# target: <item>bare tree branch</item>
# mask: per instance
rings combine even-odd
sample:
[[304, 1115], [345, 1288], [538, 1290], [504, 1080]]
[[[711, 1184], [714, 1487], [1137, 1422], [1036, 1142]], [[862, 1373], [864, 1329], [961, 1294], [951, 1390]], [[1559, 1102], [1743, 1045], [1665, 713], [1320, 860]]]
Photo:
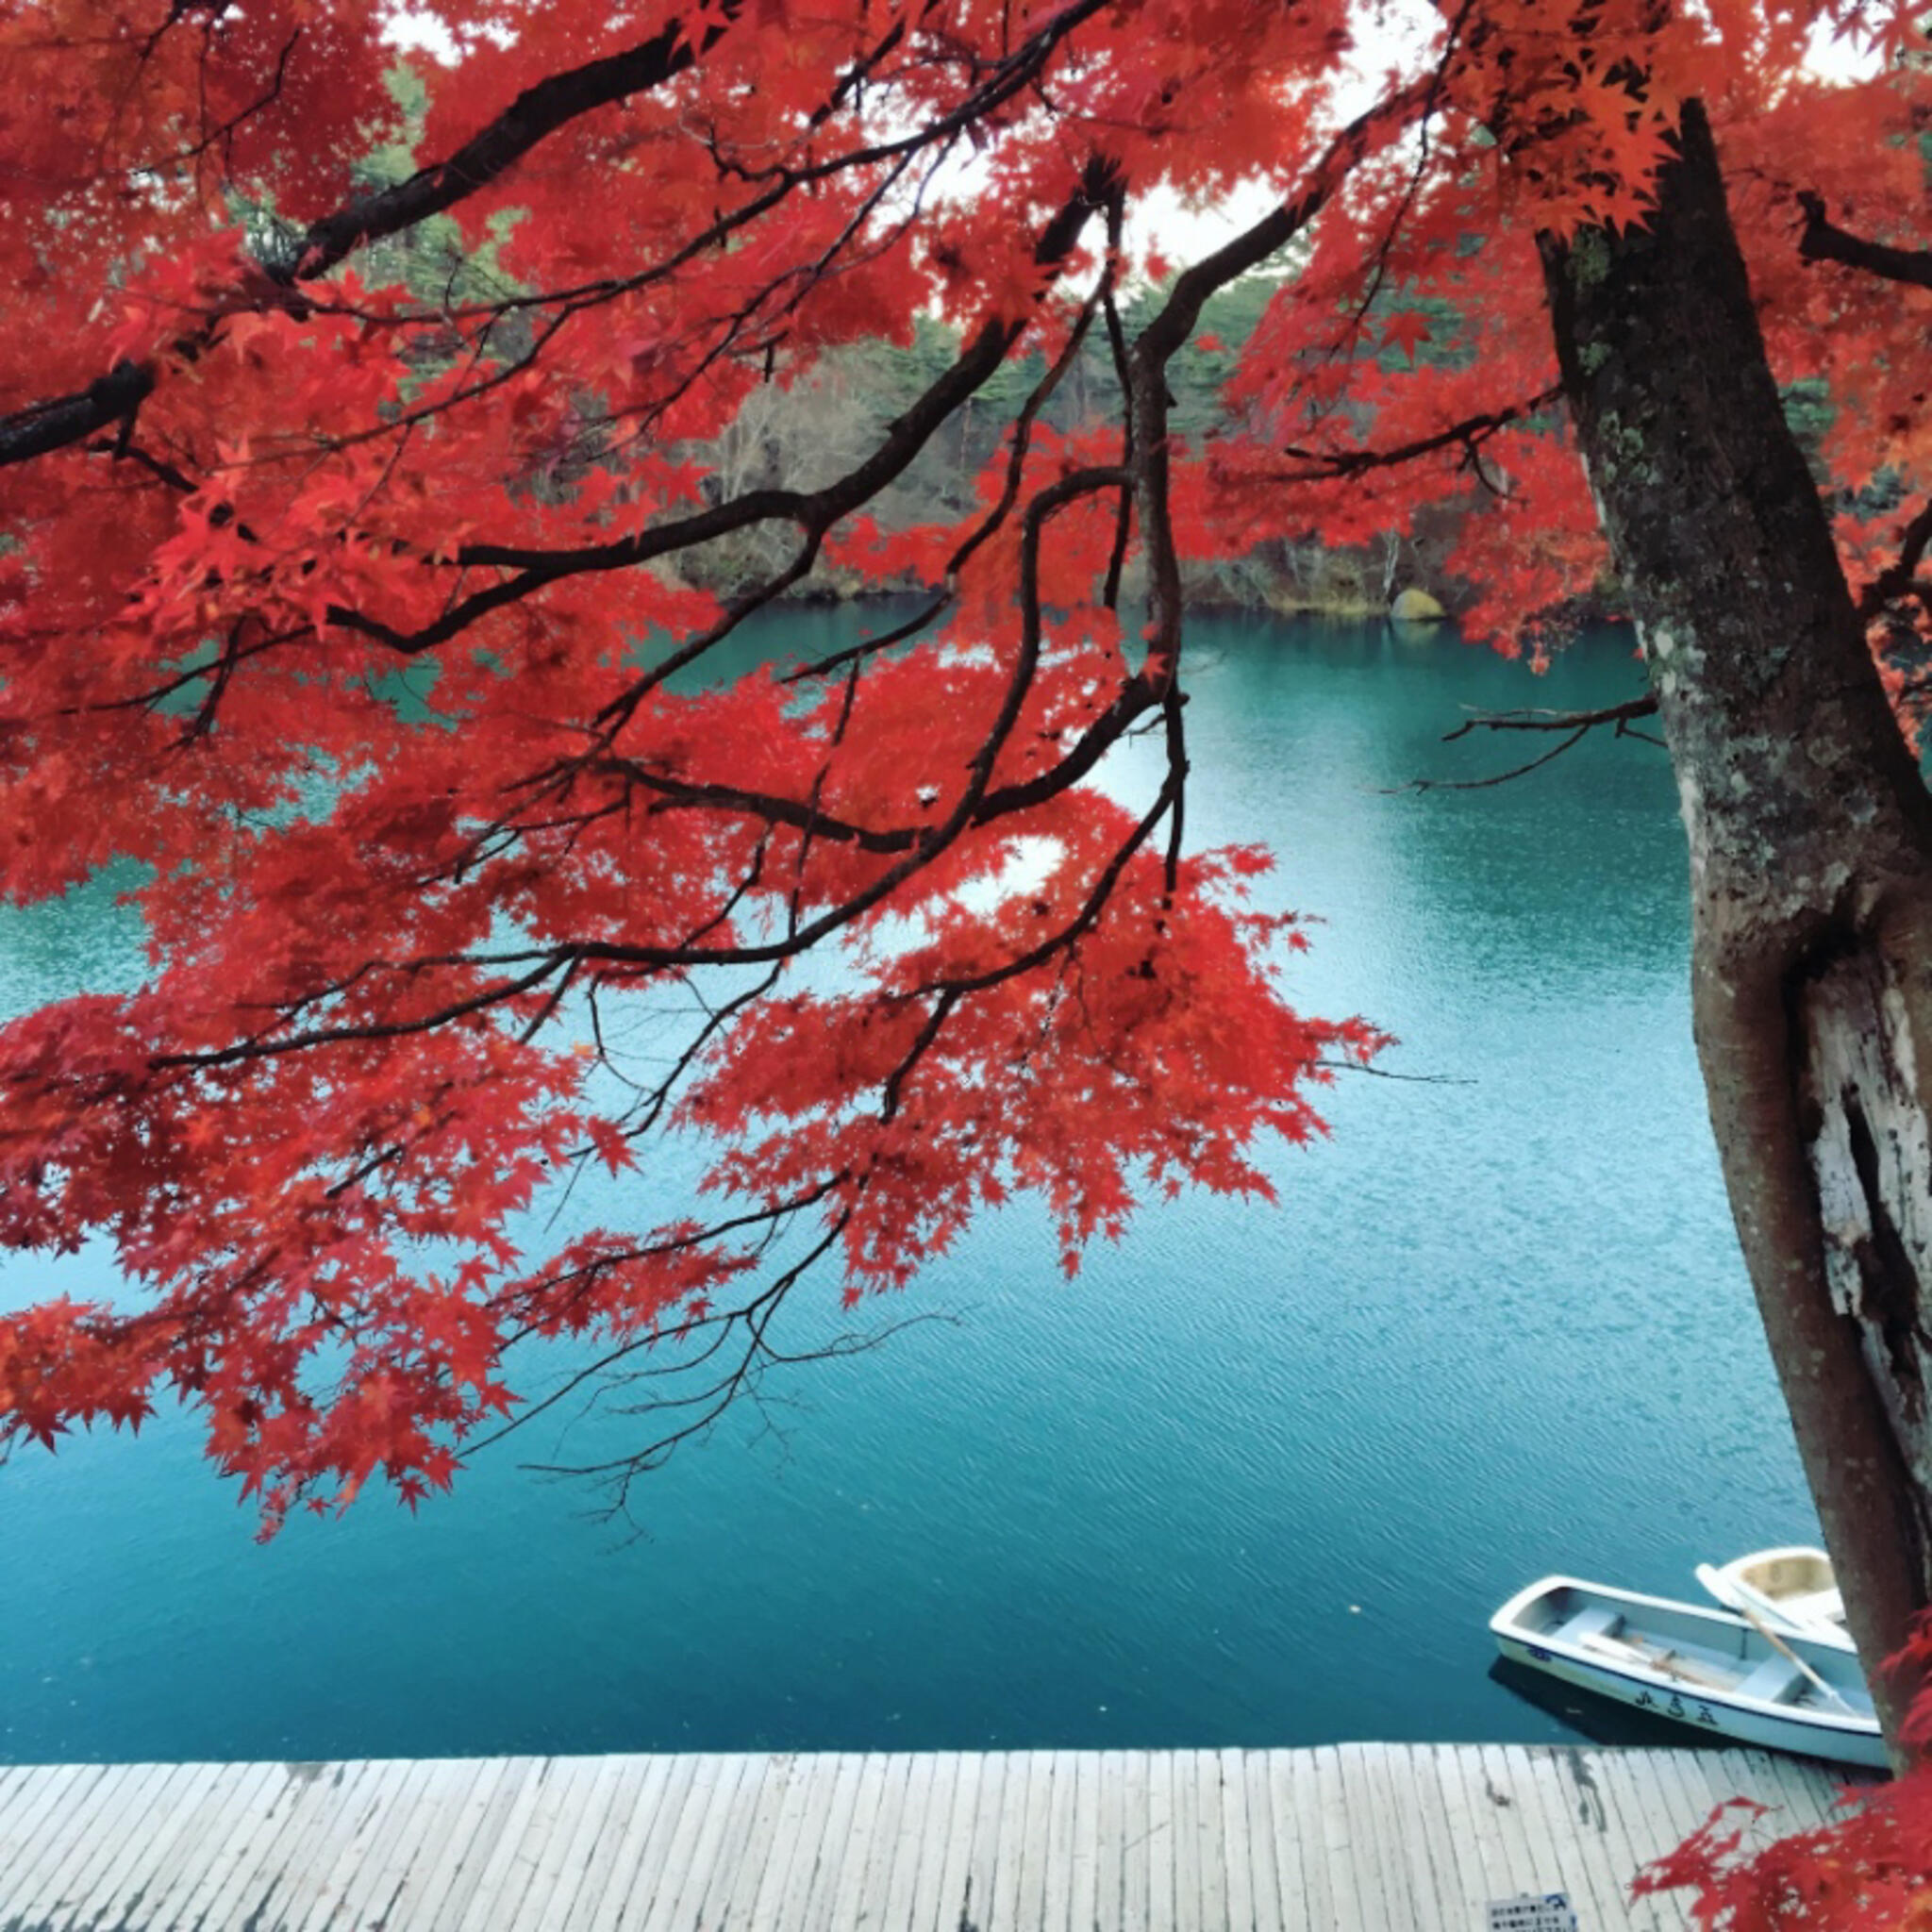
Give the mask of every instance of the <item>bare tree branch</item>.
[[1869, 623], [1895, 600], [1916, 593], [1915, 575], [1932, 539], [1932, 500], [1928, 500], [1900, 532], [1900, 552], [1897, 559], [1859, 591], [1857, 601], [1858, 615]]
[[1489, 789], [1516, 779], [1557, 758], [1594, 729], [1606, 724], [1613, 724], [1615, 737], [1634, 737], [1655, 744], [1662, 741], [1631, 728], [1635, 720], [1657, 713], [1657, 699], [1648, 693], [1618, 705], [1591, 710], [1566, 711], [1529, 708], [1502, 713], [1477, 713], [1443, 736], [1442, 742], [1452, 742], [1477, 729], [1566, 734], [1551, 750], [1514, 768], [1478, 779], [1413, 779], [1404, 786], [1383, 789], [1389, 794], [1410, 791]]

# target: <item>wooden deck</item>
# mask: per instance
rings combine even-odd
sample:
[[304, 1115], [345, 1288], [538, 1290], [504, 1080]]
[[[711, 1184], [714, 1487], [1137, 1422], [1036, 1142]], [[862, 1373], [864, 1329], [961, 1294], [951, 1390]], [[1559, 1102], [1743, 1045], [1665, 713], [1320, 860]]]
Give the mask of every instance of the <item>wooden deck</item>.
[[0, 1932], [1483, 1932], [1487, 1903], [1524, 1891], [1567, 1890], [1583, 1932], [1687, 1924], [1675, 1903], [1626, 1903], [1626, 1879], [1642, 1862], [1681, 1840], [1719, 1800], [1742, 1793], [1776, 1807], [1780, 1833], [1821, 1821], [1839, 1781], [1829, 1773], [1755, 1753], [1358, 1744], [1291, 1751], [620, 1757], [0, 1768]]

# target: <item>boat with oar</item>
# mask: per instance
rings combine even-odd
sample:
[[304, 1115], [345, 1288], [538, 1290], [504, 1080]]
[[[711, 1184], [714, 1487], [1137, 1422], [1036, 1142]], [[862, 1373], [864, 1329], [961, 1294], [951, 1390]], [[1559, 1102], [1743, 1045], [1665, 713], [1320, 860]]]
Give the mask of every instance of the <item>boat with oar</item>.
[[1715, 1601], [1741, 1615], [1757, 1617], [1780, 1633], [1847, 1650], [1854, 1647], [1845, 1624], [1843, 1604], [1828, 1557], [1823, 1550], [1808, 1546], [1785, 1546], [1748, 1554], [1722, 1566], [1699, 1564], [1694, 1574]]
[[1773, 1629], [1761, 1616], [1685, 1604], [1557, 1574], [1541, 1579], [1511, 1597], [1490, 1621], [1503, 1656], [1641, 1710], [1745, 1744], [1882, 1769], [1887, 1761], [1879, 1725], [1855, 1654], [1847, 1648]]

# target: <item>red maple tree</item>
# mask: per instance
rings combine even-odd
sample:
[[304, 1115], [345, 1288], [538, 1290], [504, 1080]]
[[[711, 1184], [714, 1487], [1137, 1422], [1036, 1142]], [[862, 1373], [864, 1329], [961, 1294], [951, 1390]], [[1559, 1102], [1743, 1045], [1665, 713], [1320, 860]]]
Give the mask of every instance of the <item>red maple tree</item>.
[[[1464, 503], [1457, 567], [1480, 591], [1469, 623], [1510, 641], [1599, 578], [1613, 552], [1652, 663], [1651, 692], [1571, 730], [1657, 710], [1685, 790], [1699, 916], [1700, 1037], [1747, 1255], [1868, 1657], [1932, 1597], [1932, 1467], [1904, 1390], [1921, 1367], [1911, 1217], [1874, 1180], [1863, 1224], [1796, 1177], [1837, 1158], [1780, 1072], [1735, 1091], [1717, 1065], [1800, 1069], [1763, 989], [1795, 987], [1814, 1043], [1852, 1007], [1829, 964], [1868, 959], [1915, 1027], [1931, 835], [1892, 715], [1919, 716], [1927, 618], [1922, 213], [1926, 76], [1908, 4], [1468, 0], [1375, 39], [1350, 9], [1191, 0], [724, 0], [439, 9], [441, 51], [408, 60], [425, 105], [406, 115], [387, 12], [361, 0], [20, 0], [0, 12], [0, 271], [15, 294], [0, 354], [0, 882], [24, 904], [131, 861], [152, 966], [139, 992], [67, 999], [0, 1027], [0, 1241], [28, 1251], [108, 1236], [138, 1295], [128, 1309], [52, 1302], [0, 1322], [0, 1440], [143, 1416], [163, 1389], [200, 1405], [213, 1457], [266, 1510], [344, 1502], [378, 1473], [414, 1501], [511, 1402], [503, 1352], [521, 1337], [589, 1333], [614, 1351], [695, 1329], [719, 1340], [725, 1399], [804, 1265], [835, 1252], [850, 1296], [902, 1283], [983, 1204], [1025, 1188], [1051, 1203], [1068, 1263], [1151, 1187], [1266, 1191], [1253, 1144], [1319, 1129], [1311, 1089], [1381, 1037], [1293, 1012], [1274, 980], [1293, 923], [1252, 900], [1264, 854], [1188, 848], [1182, 567], [1315, 527], [1339, 543]], [[862, 454], [805, 484], [732, 489], [703, 458], [756, 392], [937, 311], [958, 325], [958, 352]], [[680, 1128], [714, 1137], [707, 1204], [660, 1227], [598, 1231], [533, 1258], [507, 1232], [541, 1191]], [[821, 661], [689, 685], [744, 621], [825, 565], [924, 591], [917, 616]], [[969, 517], [887, 528], [874, 508], [954, 415], [1007, 369], [1024, 369], [1024, 402]], [[1208, 437], [1174, 435], [1167, 375], [1218, 289], [1291, 258]], [[1274, 206], [1128, 314], [1134, 209], [1260, 181]], [[614, 1005], [695, 992], [698, 1015], [661, 1079], [621, 1088], [602, 1049]], [[1803, 636], [1775, 692], [1741, 689], [1753, 651], [1712, 647], [1730, 608]], [[1110, 347], [1112, 406], [1064, 434], [1040, 417], [1090, 340]], [[1151, 726], [1167, 753], [1152, 795], [1126, 806], [1091, 783], [1109, 747]], [[717, 546], [754, 531], [782, 537], [781, 561], [724, 594], [697, 587]], [[1778, 415], [1769, 371], [1829, 398], [1814, 481]], [[1840, 1429], [1884, 1486], [1875, 1544], [1832, 1465]], [[1906, 1047], [1841, 1088], [1924, 1110]], [[1800, 907], [1744, 907], [1748, 844], [1790, 891], [1840, 866]], [[1823, 80], [1810, 56], [1833, 29], [1856, 37], [1867, 78]], [[1820, 1344], [1857, 1254], [1886, 1286]], [[457, 236], [439, 277], [403, 245], [438, 221]], [[803, 1253], [775, 1275], [760, 1264], [783, 1226]], [[402, 142], [413, 165], [378, 181], [369, 156]], [[1764, 744], [1811, 760], [1762, 775]]]

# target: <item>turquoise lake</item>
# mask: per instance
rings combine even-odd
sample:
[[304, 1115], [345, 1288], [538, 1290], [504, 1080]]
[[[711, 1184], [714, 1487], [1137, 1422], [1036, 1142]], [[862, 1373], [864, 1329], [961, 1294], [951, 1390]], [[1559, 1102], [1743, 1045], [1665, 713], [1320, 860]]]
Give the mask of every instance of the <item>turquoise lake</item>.
[[[616, 1453], [637, 1427], [613, 1414], [547, 1420], [484, 1455], [415, 1519], [374, 1490], [340, 1522], [301, 1521], [258, 1547], [254, 1516], [203, 1462], [192, 1418], [17, 1454], [0, 1472], [0, 1761], [680, 1750], [1298, 1745], [1339, 1740], [1547, 1740], [1574, 1733], [1491, 1679], [1488, 1614], [1523, 1582], [1554, 1570], [1691, 1597], [1691, 1565], [1816, 1531], [1723, 1199], [1689, 1033], [1684, 843], [1662, 751], [1600, 734], [1542, 770], [1497, 789], [1398, 791], [1407, 781], [1494, 773], [1529, 755], [1521, 738], [1440, 742], [1469, 708], [1602, 705], [1641, 687], [1627, 637], [1587, 638], [1542, 676], [1451, 639], [1363, 626], [1210, 619], [1190, 629], [1191, 841], [1267, 841], [1279, 855], [1279, 902], [1320, 918], [1291, 996], [1316, 1013], [1362, 1012], [1402, 1039], [1384, 1065], [1414, 1081], [1344, 1075], [1328, 1097], [1329, 1141], [1268, 1155], [1278, 1208], [1191, 1198], [1152, 1208], [1066, 1282], [1037, 1208], [1007, 1210], [865, 1321], [934, 1313], [871, 1352], [804, 1367], [641, 1487], [637, 1532], [595, 1519], [596, 1493], [524, 1465]], [[104, 890], [0, 922], [0, 1012], [138, 973], [137, 935]], [[0, 1268], [0, 1306], [113, 1288], [109, 1264], [92, 1253]], [[687, 1165], [674, 1160], [593, 1208], [654, 1221]], [[823, 650], [850, 618], [813, 611], [767, 625], [764, 649]], [[1125, 788], [1153, 769], [1139, 746], [1107, 769]], [[514, 1380], [539, 1393], [558, 1364], [531, 1357]]]

